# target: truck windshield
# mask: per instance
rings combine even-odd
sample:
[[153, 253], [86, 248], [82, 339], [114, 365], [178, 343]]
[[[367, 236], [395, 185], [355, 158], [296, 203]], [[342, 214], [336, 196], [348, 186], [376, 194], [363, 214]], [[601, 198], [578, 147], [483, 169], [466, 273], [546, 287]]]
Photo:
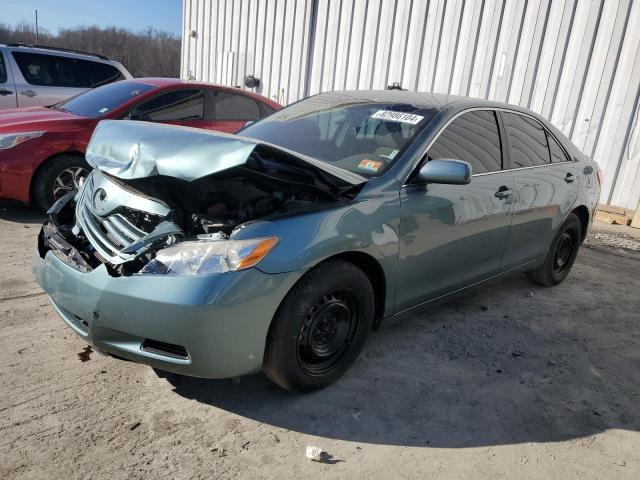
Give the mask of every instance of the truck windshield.
[[157, 88], [157, 86], [133, 81], [121, 81], [112, 83], [90, 90], [54, 105], [53, 109], [65, 111], [75, 115], [92, 118], [99, 118], [112, 111], [125, 103], [135, 97]]

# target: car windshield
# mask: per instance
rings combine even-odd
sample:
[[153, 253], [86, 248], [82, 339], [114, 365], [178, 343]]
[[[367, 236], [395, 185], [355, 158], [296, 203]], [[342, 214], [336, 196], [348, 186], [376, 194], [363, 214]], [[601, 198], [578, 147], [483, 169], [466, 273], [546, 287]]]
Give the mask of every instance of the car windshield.
[[415, 136], [438, 112], [433, 109], [426, 109], [403, 103], [366, 100], [345, 94], [330, 93], [314, 96], [296, 103], [271, 115], [265, 119], [243, 129], [239, 134], [274, 144], [331, 164], [366, 177], [376, 176], [385, 172], [399, 157]]
[[90, 90], [54, 105], [53, 109], [60, 110], [84, 117], [95, 118], [101, 117], [117, 108], [126, 102], [137, 96], [157, 88], [157, 86], [133, 81], [119, 81]]

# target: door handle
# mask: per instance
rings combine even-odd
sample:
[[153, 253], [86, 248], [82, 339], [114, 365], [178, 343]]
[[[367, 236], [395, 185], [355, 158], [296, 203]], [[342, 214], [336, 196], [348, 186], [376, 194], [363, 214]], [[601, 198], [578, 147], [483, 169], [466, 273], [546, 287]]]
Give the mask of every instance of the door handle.
[[564, 179], [566, 183], [571, 183], [575, 180], [575, 176], [571, 173], [567, 173]]
[[498, 190], [494, 195], [498, 198], [504, 198], [508, 197], [513, 194], [512, 189], [511, 189], [505, 186], [501, 186]]
[[21, 91], [20, 94], [29, 97], [33, 97], [37, 95], [37, 94], [35, 91], [31, 90], [24, 90], [26, 91]]
[[0, 95], [3, 96], [10, 95], [14, 93], [13, 91], [4, 89], [0, 89]]

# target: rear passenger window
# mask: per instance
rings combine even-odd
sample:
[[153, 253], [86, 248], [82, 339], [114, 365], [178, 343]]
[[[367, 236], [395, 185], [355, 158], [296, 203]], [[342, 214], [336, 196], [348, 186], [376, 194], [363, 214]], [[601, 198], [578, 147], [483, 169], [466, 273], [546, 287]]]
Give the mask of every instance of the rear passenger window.
[[503, 113], [502, 116], [510, 142], [510, 157], [513, 168], [519, 168], [550, 164], [550, 156], [547, 141], [546, 133], [543, 127], [538, 121], [526, 116], [509, 113]]
[[549, 143], [549, 147], [551, 156], [551, 163], [557, 163], [570, 161], [562, 148], [554, 138], [547, 131], [547, 138]]
[[7, 80], [7, 73], [3, 57], [3, 55], [0, 51], [0, 83], [5, 83]]
[[73, 87], [80, 88], [87, 88], [88, 84], [82, 71], [74, 59], [69, 57], [21, 52], [12, 52], [13, 55], [24, 78], [29, 84], [41, 86]]
[[88, 79], [90, 88], [93, 88], [124, 79], [124, 77], [118, 69], [111, 65], [104, 63], [96, 62], [85, 60], [76, 60], [84, 70]]
[[254, 121], [261, 118], [260, 107], [256, 101], [246, 96], [229, 92], [217, 91], [214, 97], [215, 106], [214, 109], [214, 119], [217, 121]]
[[200, 89], [187, 89], [169, 92], [161, 95], [135, 108], [147, 115], [144, 119], [150, 121], [170, 121], [193, 120], [202, 120], [204, 117], [204, 91]]
[[471, 164], [473, 174], [485, 173], [498, 171], [502, 169], [502, 147], [496, 117], [494, 111], [476, 111], [466, 113], [455, 119], [440, 135], [430, 149], [427, 156], [428, 160], [441, 159], [456, 159], [465, 161]]

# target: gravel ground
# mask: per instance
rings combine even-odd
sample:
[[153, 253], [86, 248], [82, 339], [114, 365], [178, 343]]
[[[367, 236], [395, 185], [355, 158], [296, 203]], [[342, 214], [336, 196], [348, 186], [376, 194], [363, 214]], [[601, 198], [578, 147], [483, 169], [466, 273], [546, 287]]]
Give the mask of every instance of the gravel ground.
[[[308, 478], [497, 478], [636, 479], [640, 477], [640, 229], [597, 224], [567, 281], [552, 290], [536, 286], [520, 275], [375, 333], [352, 370], [335, 385], [315, 394], [293, 395], [281, 391], [259, 375], [234, 381], [209, 381], [166, 374], [91, 352], [58, 318], [30, 274], [29, 261], [41, 216], [19, 205], [0, 202], [0, 413], [0, 478]], [[320, 463], [305, 459], [305, 446], [319, 445], [327, 452]]]

